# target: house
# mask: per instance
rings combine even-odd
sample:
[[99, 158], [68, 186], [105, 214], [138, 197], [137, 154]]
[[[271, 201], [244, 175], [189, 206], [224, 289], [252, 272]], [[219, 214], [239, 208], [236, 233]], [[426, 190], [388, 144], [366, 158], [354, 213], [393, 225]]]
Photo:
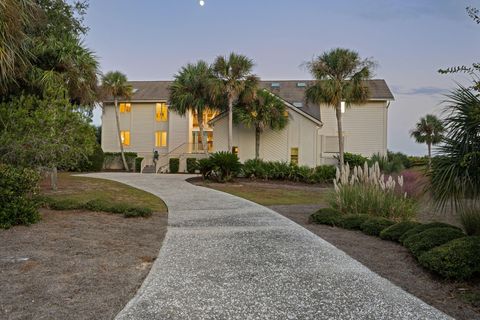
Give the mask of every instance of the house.
[[[121, 136], [126, 152], [135, 152], [143, 159], [142, 168], [153, 164], [153, 155], [156, 150], [159, 155], [155, 170], [161, 171], [167, 167], [169, 158], [180, 158], [180, 171], [184, 171], [186, 158], [192, 157], [199, 158], [204, 157], [198, 125], [193, 114], [183, 117], [168, 110], [168, 88], [171, 81], [130, 81], [135, 91], [130, 101], [121, 101], [119, 105]], [[335, 113], [333, 108], [323, 105], [319, 106], [305, 103], [304, 91], [311, 82], [302, 80], [290, 81], [262, 81], [260, 85], [282, 99], [287, 106], [289, 123], [285, 129], [280, 131], [265, 130], [261, 136], [260, 157], [266, 160], [291, 161], [303, 165], [314, 166], [322, 164], [334, 163], [334, 157], [338, 152], [338, 137]], [[387, 154], [387, 138], [388, 108], [394, 97], [384, 80], [369, 80], [370, 100], [365, 105], [354, 105], [343, 110], [343, 118], [345, 151], [370, 156], [375, 153]], [[228, 135], [227, 116], [207, 111], [204, 115], [205, 133], [209, 152], [226, 151]], [[103, 102], [102, 127], [102, 149], [106, 152], [119, 152], [113, 101], [109, 100]], [[235, 124], [233, 132], [234, 150], [242, 161], [255, 158], [255, 142], [254, 129]]]

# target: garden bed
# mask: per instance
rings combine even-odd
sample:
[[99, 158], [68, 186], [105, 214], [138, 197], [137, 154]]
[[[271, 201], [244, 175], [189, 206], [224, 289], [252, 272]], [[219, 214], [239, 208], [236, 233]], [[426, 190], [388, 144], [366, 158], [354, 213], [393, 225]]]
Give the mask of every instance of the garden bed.
[[337, 247], [375, 272], [411, 293], [429, 304], [458, 319], [480, 319], [480, 278], [469, 282], [458, 282], [442, 280], [421, 267], [407, 249], [396, 243], [365, 235], [359, 231], [354, 231], [322, 225], [309, 224], [309, 217], [313, 211], [311, 206], [299, 205], [291, 206], [269, 206], [274, 210], [301, 225]]

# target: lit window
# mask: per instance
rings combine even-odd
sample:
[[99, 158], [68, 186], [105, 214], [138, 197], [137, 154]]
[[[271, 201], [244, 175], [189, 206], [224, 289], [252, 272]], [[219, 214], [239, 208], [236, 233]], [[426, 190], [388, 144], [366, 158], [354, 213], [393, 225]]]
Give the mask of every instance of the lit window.
[[167, 121], [168, 119], [168, 108], [166, 103], [164, 102], [160, 103], [157, 103], [156, 106], [156, 114], [155, 112], [156, 121]]
[[129, 146], [130, 144], [130, 131], [121, 131], [121, 136], [122, 144], [125, 146]]
[[239, 148], [237, 146], [233, 146], [235, 147], [232, 147], [232, 153], [238, 155], [239, 153]]
[[120, 104], [119, 108], [121, 113], [131, 112], [131, 103], [120, 103]]
[[165, 131], [156, 131], [155, 134], [155, 146], [158, 147], [167, 147], [167, 132]]
[[341, 113], [345, 113], [346, 109], [346, 105], [345, 101], [342, 101], [341, 104]]
[[298, 164], [299, 156], [299, 148], [297, 147], [293, 147], [295, 148], [291, 148], [290, 162], [293, 164]]

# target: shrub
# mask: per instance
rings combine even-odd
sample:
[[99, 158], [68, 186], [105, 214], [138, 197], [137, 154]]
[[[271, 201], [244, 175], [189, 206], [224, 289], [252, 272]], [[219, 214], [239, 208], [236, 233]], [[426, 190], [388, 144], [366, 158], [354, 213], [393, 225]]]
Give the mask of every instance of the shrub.
[[385, 229], [394, 224], [394, 222], [390, 220], [384, 218], [378, 217], [368, 218], [363, 224], [361, 224], [360, 228], [362, 232], [368, 235], [377, 236]]
[[389, 240], [399, 242], [400, 237], [406, 232], [411, 229], [415, 227], [420, 225], [420, 223], [411, 221], [404, 221], [395, 224], [383, 230], [380, 234], [380, 238], [384, 239], [385, 240]]
[[349, 165], [351, 167], [360, 166], [360, 167], [364, 165], [364, 163], [368, 161], [368, 158], [365, 157], [359, 154], [355, 154], [346, 152], [344, 154], [344, 163]]
[[310, 178], [312, 175], [312, 169], [307, 166], [299, 166], [291, 163], [290, 167], [289, 180], [296, 182], [303, 182], [308, 183], [312, 182]]
[[9, 228], [15, 225], [28, 225], [37, 222], [40, 218], [38, 211], [38, 201], [34, 200], [34, 195], [37, 190], [39, 178], [39, 174], [35, 171], [28, 169], [24, 169], [16, 168], [10, 165], [0, 164], [0, 228]]
[[130, 207], [122, 213], [125, 218], [144, 217], [150, 217], [152, 214], [153, 213], [151, 209], [150, 208], [142, 207]]
[[[121, 157], [121, 153], [119, 152], [111, 153], [113, 152], [105, 152], [104, 155], [104, 167], [108, 169], [111, 165], [113, 162], [117, 162], [121, 163], [122, 162]], [[135, 166], [135, 160], [137, 157], [137, 153], [133, 152], [124, 152], [125, 157], [130, 170], [132, 170]]]
[[197, 159], [195, 158], [187, 158], [186, 161], [187, 172], [192, 174], [196, 171], [198, 166]]
[[139, 157], [135, 158], [135, 172], [140, 173], [141, 173], [142, 168], [141, 167], [142, 162], [144, 158], [142, 157]]
[[469, 208], [461, 211], [460, 216], [460, 221], [467, 235], [476, 236], [480, 236], [480, 210], [478, 209], [473, 208]]
[[441, 227], [439, 228], [431, 228], [426, 230], [422, 232], [411, 236], [406, 239], [403, 243], [405, 247], [411, 251], [414, 256], [418, 258], [422, 254], [436, 247], [458, 238], [464, 237], [465, 235], [463, 232], [455, 228], [445, 227]]
[[322, 208], [310, 216], [310, 220], [313, 222], [318, 224], [322, 224], [334, 226], [339, 225], [339, 222], [341, 217], [341, 213], [331, 208]]
[[403, 167], [407, 169], [412, 167], [411, 161], [409, 157], [405, 154], [400, 152], [396, 152], [396, 153], [391, 151], [387, 151], [387, 156], [390, 161], [400, 162], [403, 166]]
[[390, 176], [387, 180], [380, 171], [378, 163], [369, 168], [365, 163], [363, 168], [359, 167], [355, 167], [352, 171], [348, 165], [343, 168], [342, 173], [338, 172], [338, 176], [334, 181], [335, 191], [328, 195], [327, 200], [332, 208], [348, 214], [366, 214], [388, 218], [395, 220], [407, 220], [412, 218], [416, 215], [417, 205], [416, 200], [405, 195], [403, 191], [403, 179], [402, 175], [394, 179]]
[[428, 157], [424, 156], [423, 157], [413, 156], [409, 156], [408, 158], [410, 162], [410, 167], [428, 166]]
[[454, 240], [437, 247], [425, 253], [419, 257], [420, 264], [426, 268], [444, 277], [459, 280], [467, 280], [476, 274], [480, 273], [480, 236], [474, 237], [465, 237]]
[[180, 160], [179, 158], [170, 158], [169, 161], [169, 172], [172, 173], [177, 173], [179, 172], [179, 168]]
[[352, 214], [350, 215], [342, 215], [340, 218], [339, 222], [339, 226], [346, 229], [353, 230], [360, 230], [362, 225], [366, 220], [370, 218], [370, 216], [362, 214]]
[[94, 199], [89, 201], [84, 205], [85, 209], [96, 212], [109, 212], [110, 210], [110, 205], [106, 201], [98, 199]]
[[230, 181], [239, 173], [241, 168], [241, 164], [237, 155], [233, 153], [229, 152], [224, 152], [222, 151], [211, 154], [209, 159], [213, 167], [212, 173], [214, 173], [210, 176], [220, 182]]
[[242, 169], [242, 175], [246, 178], [252, 178], [250, 179], [259, 178], [266, 178], [266, 164], [263, 160], [259, 159], [250, 159], [245, 161], [243, 166]]
[[387, 155], [388, 156], [383, 156], [379, 154], [374, 154], [368, 162], [371, 166], [375, 164], [376, 163], [378, 163], [381, 172], [388, 173], [388, 174], [400, 172], [401, 171], [405, 168], [400, 158], [394, 158], [396, 157], [391, 158]]
[[318, 166], [313, 170], [311, 182], [320, 183], [332, 182], [336, 175], [336, 167], [332, 165], [320, 165], [322, 166]]
[[448, 224], [439, 222], [433, 222], [426, 224], [422, 224], [413, 228], [412, 228], [404, 233], [399, 239], [400, 243], [404, 243], [406, 239], [413, 235], [418, 234], [426, 230], [433, 228], [442, 228], [446, 227], [455, 228], [459, 230], [461, 229]]
[[55, 210], [79, 210], [84, 208], [84, 204], [83, 203], [73, 199], [57, 199], [51, 198], [48, 203], [49, 208]]
[[210, 159], [208, 158], [203, 158], [205, 159], [200, 159], [198, 162], [198, 168], [204, 180], [205, 179], [209, 179], [212, 173], [214, 166]]

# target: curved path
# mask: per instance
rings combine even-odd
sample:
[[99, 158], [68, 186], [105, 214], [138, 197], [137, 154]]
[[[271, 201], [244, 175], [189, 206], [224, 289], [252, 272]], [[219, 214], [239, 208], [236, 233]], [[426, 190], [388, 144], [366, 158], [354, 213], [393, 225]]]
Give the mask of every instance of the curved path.
[[217, 191], [193, 185], [185, 181], [185, 175], [149, 175], [118, 173], [89, 174], [88, 176], [115, 180], [155, 194], [165, 201], [169, 209], [169, 228], [158, 258], [137, 294], [118, 315], [117, 319], [331, 319], [448, 319], [447, 316], [379, 276], [335, 247], [298, 225], [271, 210], [246, 200]]

